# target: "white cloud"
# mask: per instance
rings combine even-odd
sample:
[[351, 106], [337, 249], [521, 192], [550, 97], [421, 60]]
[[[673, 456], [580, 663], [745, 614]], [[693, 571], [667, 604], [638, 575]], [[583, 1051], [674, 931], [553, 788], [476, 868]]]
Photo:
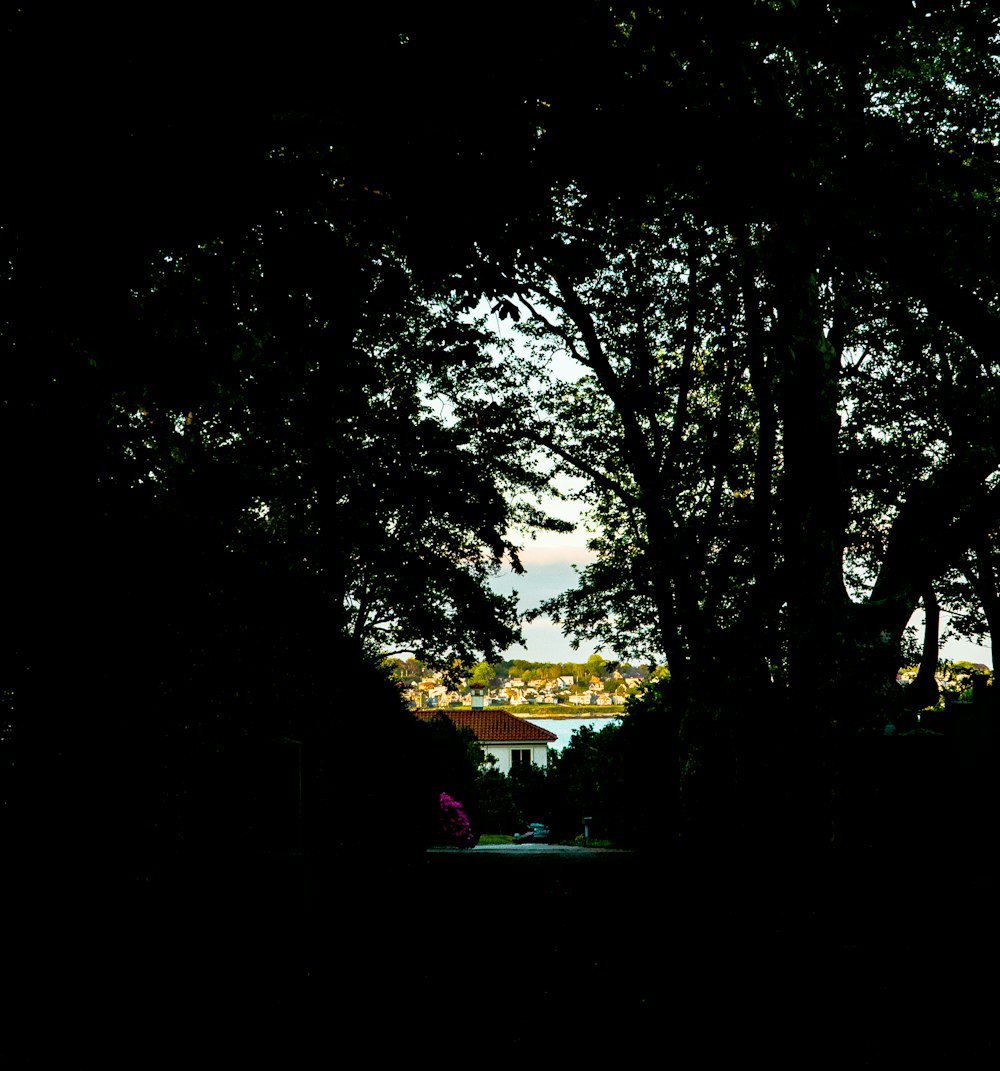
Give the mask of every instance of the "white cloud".
[[537, 542], [527, 543], [519, 556], [527, 570], [531, 565], [574, 564], [585, 564], [596, 559], [596, 555], [583, 543], [575, 542], [543, 542], [541, 537]]

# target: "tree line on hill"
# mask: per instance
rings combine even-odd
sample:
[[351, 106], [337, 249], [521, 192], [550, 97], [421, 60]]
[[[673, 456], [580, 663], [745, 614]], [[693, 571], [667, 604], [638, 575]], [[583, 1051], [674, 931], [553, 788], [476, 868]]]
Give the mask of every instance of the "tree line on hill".
[[[618, 673], [623, 677], [634, 677], [644, 680], [652, 676], [668, 676], [667, 668], [644, 664], [633, 666], [626, 662], [610, 661], [595, 653], [584, 662], [540, 662], [523, 659], [510, 659], [494, 663], [483, 661], [462, 669], [461, 676], [470, 683], [488, 685], [492, 682], [510, 679], [553, 681], [561, 677], [570, 677], [579, 683], [596, 678], [603, 680]], [[385, 663], [390, 672], [399, 679], [418, 679], [441, 672], [433, 666], [415, 659], [389, 658]]]

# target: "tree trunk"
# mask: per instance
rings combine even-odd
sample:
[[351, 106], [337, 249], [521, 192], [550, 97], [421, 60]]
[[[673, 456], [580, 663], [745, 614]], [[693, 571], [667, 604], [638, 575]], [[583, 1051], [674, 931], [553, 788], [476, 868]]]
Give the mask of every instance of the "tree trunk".
[[791, 701], [809, 721], [826, 721], [844, 699], [851, 643], [847, 631], [848, 601], [843, 578], [843, 553], [847, 512], [840, 459], [838, 401], [839, 357], [824, 335], [815, 271], [804, 252], [794, 247], [787, 251], [778, 294], [779, 379], [778, 404], [782, 424], [784, 465], [781, 500], [788, 669]]

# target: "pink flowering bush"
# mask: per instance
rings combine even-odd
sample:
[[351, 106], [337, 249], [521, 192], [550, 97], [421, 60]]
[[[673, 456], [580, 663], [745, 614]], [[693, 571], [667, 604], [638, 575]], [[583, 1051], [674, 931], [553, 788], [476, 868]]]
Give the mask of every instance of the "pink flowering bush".
[[474, 846], [477, 838], [472, 832], [469, 820], [461, 803], [443, 791], [439, 796], [438, 825], [438, 831], [442, 843], [448, 846], [466, 848]]

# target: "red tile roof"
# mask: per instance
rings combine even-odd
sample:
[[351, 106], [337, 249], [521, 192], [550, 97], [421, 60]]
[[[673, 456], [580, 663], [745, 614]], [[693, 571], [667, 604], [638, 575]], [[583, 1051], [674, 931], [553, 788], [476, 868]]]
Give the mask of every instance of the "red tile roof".
[[418, 718], [428, 721], [440, 713], [446, 716], [458, 727], [471, 727], [478, 741], [498, 743], [544, 742], [548, 743], [558, 739], [556, 734], [533, 724], [504, 710], [487, 708], [482, 710], [462, 709], [420, 710], [414, 712]]

